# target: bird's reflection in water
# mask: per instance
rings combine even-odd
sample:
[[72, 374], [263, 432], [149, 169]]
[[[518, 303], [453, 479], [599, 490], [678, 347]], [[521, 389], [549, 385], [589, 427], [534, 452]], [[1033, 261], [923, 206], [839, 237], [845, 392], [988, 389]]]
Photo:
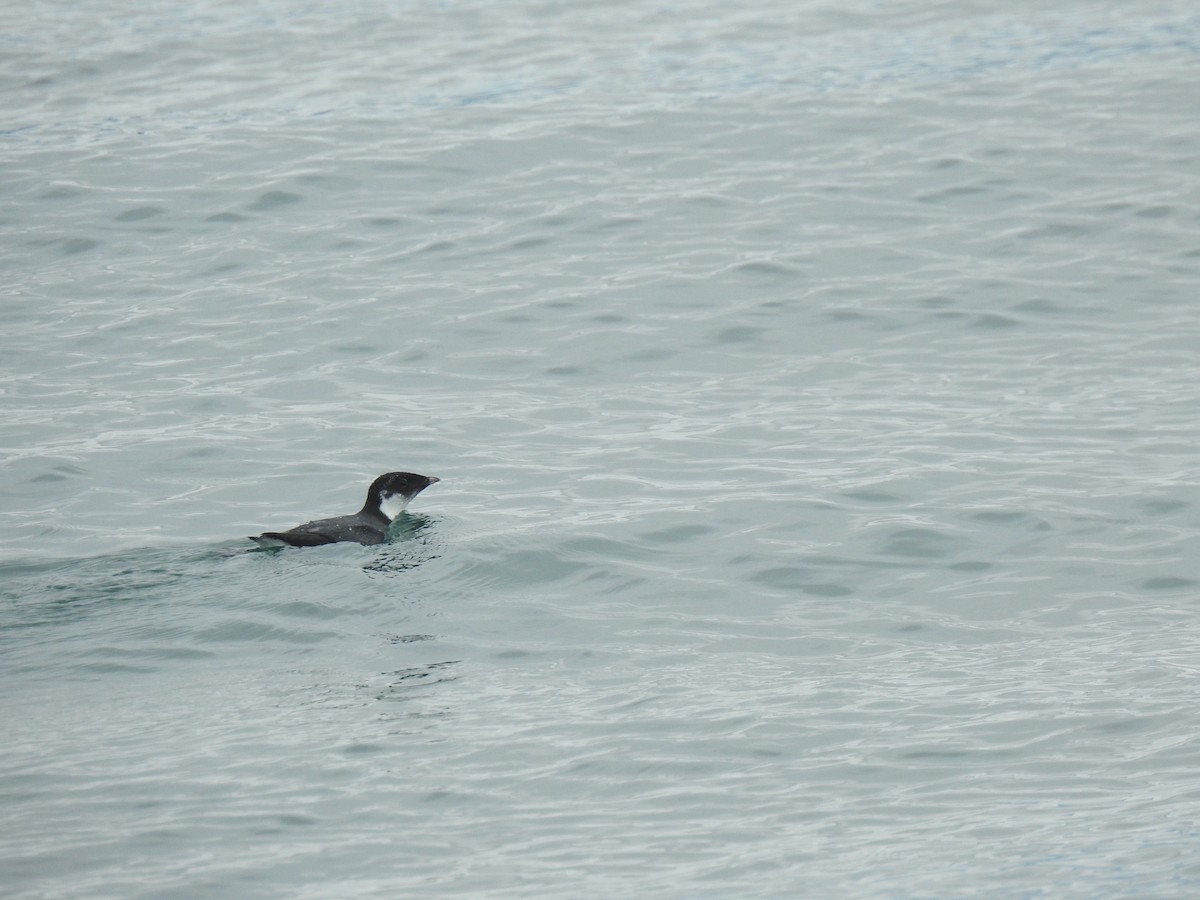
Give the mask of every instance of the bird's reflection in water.
[[375, 558], [363, 567], [365, 571], [393, 575], [415, 568], [424, 562], [440, 555], [440, 550], [429, 531], [436, 520], [429, 516], [404, 512], [394, 521], [389, 531], [389, 542], [381, 547]]

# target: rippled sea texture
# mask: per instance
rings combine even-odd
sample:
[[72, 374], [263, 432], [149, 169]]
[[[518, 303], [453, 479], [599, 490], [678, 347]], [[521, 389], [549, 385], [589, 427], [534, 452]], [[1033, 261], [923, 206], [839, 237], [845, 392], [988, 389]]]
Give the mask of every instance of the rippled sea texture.
[[[239, 5], [212, 1], [185, 9], [56, 2], [2, 14], [3, 153], [0, 516], [0, 872], [15, 897], [962, 897], [1186, 897], [1200, 890], [1198, 694], [1200, 297], [1200, 19], [1188, 3], [788, 3], [518, 3]], [[247, 553], [246, 535], [356, 509], [373, 476], [397, 468], [437, 475], [388, 547]]]

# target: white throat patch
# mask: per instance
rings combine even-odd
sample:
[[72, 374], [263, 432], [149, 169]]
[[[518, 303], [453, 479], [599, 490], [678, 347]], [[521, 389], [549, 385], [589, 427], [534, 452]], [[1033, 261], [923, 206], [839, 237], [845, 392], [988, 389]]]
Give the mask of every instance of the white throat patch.
[[391, 494], [383, 494], [381, 498], [380, 510], [385, 517], [390, 521], [395, 519], [399, 514], [405, 510], [410, 498], [404, 495], [397, 493]]

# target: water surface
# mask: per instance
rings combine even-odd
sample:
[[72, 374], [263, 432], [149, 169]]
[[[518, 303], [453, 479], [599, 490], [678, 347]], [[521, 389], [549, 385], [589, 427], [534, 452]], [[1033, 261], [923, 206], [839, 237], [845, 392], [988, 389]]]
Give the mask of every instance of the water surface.
[[[1187, 3], [956, 4], [609, 4], [204, 4], [181, 11], [97, 1], [9, 13], [3, 60], [3, 270], [0, 669], [4, 679], [0, 851], [6, 890], [16, 897], [521, 897], [635, 894], [650, 897], [1185, 897], [1200, 881], [1196, 737], [1200, 362], [1200, 131], [1191, 87], [1200, 75], [1200, 19]], [[438, 475], [389, 547], [249, 553], [245, 536], [357, 508], [372, 477], [396, 468]]]

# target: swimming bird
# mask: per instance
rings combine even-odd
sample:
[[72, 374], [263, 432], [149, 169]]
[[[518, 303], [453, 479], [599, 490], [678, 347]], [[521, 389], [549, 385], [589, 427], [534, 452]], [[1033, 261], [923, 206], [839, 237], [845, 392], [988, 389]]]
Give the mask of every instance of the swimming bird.
[[394, 472], [381, 475], [370, 485], [365, 503], [360, 511], [354, 514], [312, 521], [283, 532], [269, 532], [248, 538], [265, 548], [288, 546], [302, 547], [341, 542], [355, 542], [366, 545], [385, 543], [389, 526], [415, 496], [430, 485], [438, 482], [440, 478], [410, 473]]

